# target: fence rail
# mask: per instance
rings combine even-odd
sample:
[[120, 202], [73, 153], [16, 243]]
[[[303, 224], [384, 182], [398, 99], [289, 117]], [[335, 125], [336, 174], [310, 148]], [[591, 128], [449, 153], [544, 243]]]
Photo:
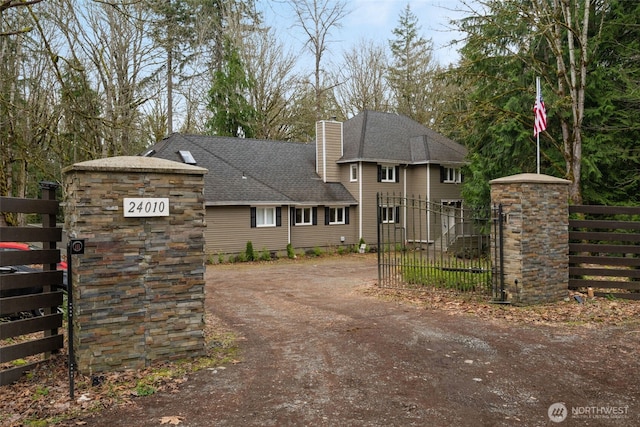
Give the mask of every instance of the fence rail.
[[576, 205], [569, 207], [570, 218], [569, 223], [569, 289], [593, 288], [595, 295], [632, 299], [640, 299], [640, 207], [621, 207]]
[[60, 260], [60, 252], [57, 248], [57, 242], [61, 241], [62, 231], [56, 224], [59, 205], [55, 195], [57, 185], [49, 183], [41, 183], [42, 199], [22, 199], [10, 197], [0, 197], [0, 213], [13, 213], [38, 214], [42, 215], [42, 228], [28, 227], [0, 227], [0, 242], [38, 243], [38, 248], [31, 250], [0, 250], [0, 266], [2, 270], [0, 277], [0, 385], [5, 385], [17, 381], [23, 373], [35, 367], [51, 353], [63, 347], [64, 343], [63, 335], [59, 331], [63, 322], [63, 314], [56, 309], [62, 305], [63, 299], [64, 273], [56, 268]]

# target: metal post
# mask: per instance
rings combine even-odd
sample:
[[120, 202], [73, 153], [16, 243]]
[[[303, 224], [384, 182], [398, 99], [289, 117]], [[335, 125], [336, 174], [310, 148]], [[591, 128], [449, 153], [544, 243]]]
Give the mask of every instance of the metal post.
[[72, 263], [73, 255], [83, 254], [85, 246], [85, 239], [70, 239], [67, 246], [67, 261], [68, 269], [67, 273], [68, 277], [67, 292], [67, 306], [68, 328], [69, 353], [68, 361], [70, 394], [70, 398], [74, 400], [74, 380], [75, 360], [73, 340], [74, 340], [73, 327], [74, 317], [73, 290], [72, 286], [73, 282], [72, 267]]
[[73, 290], [72, 257], [71, 241], [69, 241], [67, 245], [67, 308], [68, 330], [68, 364], [69, 386], [69, 393], [70, 399], [74, 400], [74, 372], [75, 366], [74, 347], [73, 342], [74, 338], [73, 333], [73, 324], [74, 318], [73, 314], [74, 310], [73, 305]]
[[499, 275], [500, 279], [501, 302], [506, 300], [505, 290], [504, 273], [504, 242], [503, 225], [504, 227], [503, 218], [503, 209], [502, 204], [499, 204], [498, 209], [498, 216], [499, 238], [499, 265], [500, 271]]
[[377, 249], [378, 267], [378, 286], [383, 287], [384, 285], [382, 275], [382, 256], [381, 252], [382, 244], [382, 232], [381, 228], [382, 224], [381, 217], [381, 197], [380, 193], [376, 193], [376, 207], [377, 229]]

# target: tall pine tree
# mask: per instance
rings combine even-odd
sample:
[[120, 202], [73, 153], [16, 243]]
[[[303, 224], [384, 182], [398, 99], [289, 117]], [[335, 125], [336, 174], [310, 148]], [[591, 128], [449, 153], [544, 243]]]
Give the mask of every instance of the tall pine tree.
[[214, 74], [212, 87], [209, 92], [209, 99], [208, 108], [213, 114], [207, 124], [207, 128], [213, 135], [243, 137], [253, 137], [257, 113], [248, 100], [248, 91], [253, 83], [246, 72], [237, 49], [228, 37], [224, 42], [225, 47], [222, 65]]
[[427, 126], [431, 125], [433, 117], [434, 96], [432, 89], [436, 68], [432, 59], [433, 45], [432, 41], [424, 38], [419, 34], [420, 28], [418, 19], [407, 4], [399, 19], [398, 26], [392, 31], [396, 39], [390, 40], [390, 47], [392, 55], [392, 63], [388, 71], [388, 79], [395, 101], [395, 108], [398, 113], [403, 114]]

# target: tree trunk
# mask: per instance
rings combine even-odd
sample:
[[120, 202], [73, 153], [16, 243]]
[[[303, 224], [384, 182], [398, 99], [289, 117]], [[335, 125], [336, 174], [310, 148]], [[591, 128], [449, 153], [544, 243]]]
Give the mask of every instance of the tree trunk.
[[172, 66], [173, 58], [173, 53], [171, 47], [167, 51], [167, 134], [170, 135], [173, 133], [173, 64]]

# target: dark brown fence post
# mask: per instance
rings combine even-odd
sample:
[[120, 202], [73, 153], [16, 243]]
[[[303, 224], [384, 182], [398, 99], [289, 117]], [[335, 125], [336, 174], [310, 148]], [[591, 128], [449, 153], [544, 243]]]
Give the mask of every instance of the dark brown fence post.
[[[56, 191], [59, 186], [56, 182], [40, 182], [41, 196], [41, 200], [57, 200], [56, 195]], [[56, 227], [57, 223], [57, 212], [55, 213], [47, 213], [42, 215], [42, 225], [43, 229]], [[57, 242], [48, 240], [46, 241], [42, 241], [42, 248], [46, 250], [52, 249], [53, 250], [57, 249]], [[43, 264], [43, 271], [54, 271], [58, 268], [56, 263]], [[49, 315], [54, 313], [57, 307], [44, 307], [43, 310], [45, 315]], [[45, 336], [51, 336], [59, 334], [57, 328], [43, 332]], [[50, 284], [43, 287], [43, 292], [51, 292], [52, 288]]]

